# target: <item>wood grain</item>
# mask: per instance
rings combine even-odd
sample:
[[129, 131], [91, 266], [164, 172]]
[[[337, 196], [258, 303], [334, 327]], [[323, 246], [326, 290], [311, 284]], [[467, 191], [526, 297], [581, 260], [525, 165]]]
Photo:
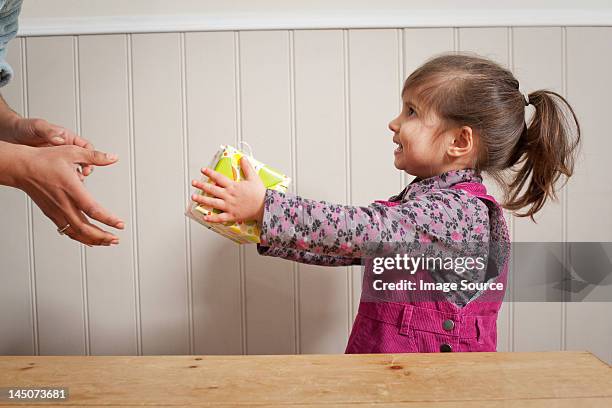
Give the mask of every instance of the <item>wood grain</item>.
[[0, 387], [53, 386], [69, 387], [69, 402], [61, 405], [92, 406], [120, 406], [139, 405], [156, 406], [317, 405], [334, 405], [379, 404], [383, 406], [416, 406], [443, 407], [466, 406], [543, 407], [608, 406], [612, 401], [612, 368], [587, 352], [568, 352], [476, 353], [369, 355], [182, 356], [141, 356], [133, 357], [81, 356], [1, 357], [0, 362]]

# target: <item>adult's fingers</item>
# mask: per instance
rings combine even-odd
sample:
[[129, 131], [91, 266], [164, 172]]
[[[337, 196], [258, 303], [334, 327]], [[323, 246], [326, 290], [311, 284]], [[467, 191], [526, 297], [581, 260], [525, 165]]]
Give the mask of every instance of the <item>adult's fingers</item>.
[[[93, 145], [85, 139], [81, 138], [68, 129], [50, 123], [43, 119], [23, 119], [23, 123], [25, 127], [22, 131], [37, 139], [29, 139], [31, 144], [39, 146], [75, 146], [93, 151]], [[80, 177], [82, 179], [90, 174], [94, 168], [90, 165], [84, 165]]]
[[69, 202], [64, 208], [64, 214], [66, 218], [66, 222], [70, 224], [70, 227], [63, 232], [73, 239], [88, 245], [103, 245], [107, 246], [119, 242], [119, 238], [112, 234], [90, 223], [73, 202]]
[[115, 163], [118, 159], [117, 155], [94, 150], [90, 150], [83, 148], [74, 146], [73, 151], [73, 158], [75, 162], [83, 165], [87, 165], [106, 166]]
[[86, 177], [93, 173], [94, 168], [93, 165], [83, 165], [82, 168], [81, 174]]
[[67, 142], [73, 145], [84, 148], [90, 150], [94, 150], [94, 147], [92, 143], [68, 129], [65, 129], [65, 131], [64, 136]]
[[[81, 137], [70, 130], [66, 128], [64, 135], [67, 144], [71, 144], [85, 149], [93, 151], [94, 149], [93, 144], [86, 139]], [[87, 164], [83, 164], [82, 168], [82, 172], [81, 172], [83, 176], [88, 176], [92, 173], [94, 168], [93, 165]]]
[[231, 180], [224, 175], [211, 169], [207, 168], [202, 168], [201, 172], [212, 180], [218, 185], [222, 187], [228, 187], [232, 182], [232, 180]]
[[63, 127], [50, 123], [43, 119], [31, 119], [29, 123], [35, 134], [49, 142], [52, 145], [75, 145], [86, 149], [93, 150], [93, 145], [87, 140], [77, 135], [72, 131]]
[[125, 225], [123, 221], [117, 216], [105, 209], [95, 201], [88, 191], [85, 188], [82, 183], [72, 183], [67, 191], [78, 210], [82, 211], [89, 217], [107, 225], [119, 229], [123, 229]]
[[43, 119], [32, 119], [27, 122], [30, 127], [30, 132], [38, 137], [43, 139], [52, 145], [63, 145], [69, 143], [66, 139], [66, 129], [62, 127], [52, 124]]
[[88, 245], [109, 245], [113, 243], [118, 243], [118, 238], [111, 234], [102, 230], [96, 226], [89, 223], [86, 218], [67, 197], [53, 197], [47, 194], [43, 191], [32, 191], [30, 196], [48, 218], [56, 225], [58, 229], [62, 229], [70, 224], [68, 228], [64, 230], [64, 234], [73, 239]]

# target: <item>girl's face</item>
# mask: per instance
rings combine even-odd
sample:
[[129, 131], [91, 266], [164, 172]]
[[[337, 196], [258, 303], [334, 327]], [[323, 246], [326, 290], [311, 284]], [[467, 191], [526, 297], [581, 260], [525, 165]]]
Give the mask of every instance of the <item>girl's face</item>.
[[446, 133], [440, 133], [441, 120], [432, 113], [426, 115], [424, 110], [411, 101], [407, 91], [403, 97], [403, 108], [399, 115], [389, 123], [389, 129], [394, 132], [393, 141], [398, 145], [394, 152], [394, 164], [397, 169], [403, 170], [412, 175], [422, 178], [427, 178], [439, 173], [444, 164]]

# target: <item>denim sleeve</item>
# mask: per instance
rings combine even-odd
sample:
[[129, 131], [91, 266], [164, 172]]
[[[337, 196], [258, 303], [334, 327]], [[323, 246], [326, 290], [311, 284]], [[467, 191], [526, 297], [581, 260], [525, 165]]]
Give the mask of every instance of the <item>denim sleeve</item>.
[[1, 8], [0, 9], [0, 87], [4, 86], [13, 78], [13, 70], [6, 60], [6, 48], [9, 41], [14, 38], [17, 33], [18, 27], [18, 17], [21, 10], [22, 0], [10, 0], [0, 1]]

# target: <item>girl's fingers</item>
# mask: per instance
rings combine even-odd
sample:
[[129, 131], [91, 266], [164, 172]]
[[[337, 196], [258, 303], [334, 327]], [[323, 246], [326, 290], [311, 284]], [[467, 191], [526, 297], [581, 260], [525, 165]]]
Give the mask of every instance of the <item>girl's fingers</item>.
[[222, 211], [226, 211], [227, 208], [226, 203], [222, 199], [204, 196], [203, 195], [193, 194], [191, 199], [199, 204], [221, 210]]
[[209, 194], [222, 199], [226, 199], [227, 195], [224, 189], [211, 183], [204, 183], [196, 180], [192, 180], [192, 185], [197, 188]]
[[251, 180], [258, 176], [257, 175], [249, 160], [248, 160], [246, 156], [241, 157], [241, 163], [243, 172], [246, 180]]
[[230, 213], [224, 212], [225, 213], [218, 214], [214, 214], [208, 215], [204, 217], [204, 220], [208, 222], [218, 223], [231, 222], [236, 221], [236, 218], [232, 215]]
[[200, 171], [205, 175], [215, 182], [218, 185], [222, 187], [228, 187], [232, 182], [232, 180], [231, 180], [222, 174], [208, 168], [204, 168]]

